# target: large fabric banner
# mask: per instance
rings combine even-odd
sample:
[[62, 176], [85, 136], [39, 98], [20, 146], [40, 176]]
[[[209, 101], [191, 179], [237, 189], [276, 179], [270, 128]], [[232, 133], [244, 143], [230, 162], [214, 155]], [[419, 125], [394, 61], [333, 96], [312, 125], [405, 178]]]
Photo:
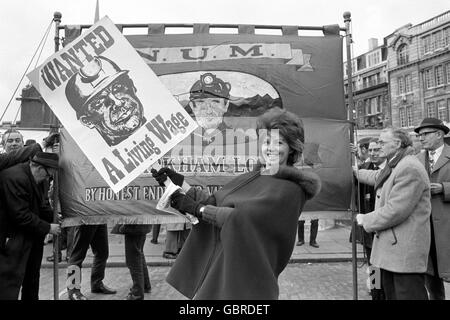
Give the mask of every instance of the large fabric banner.
[[167, 152], [192, 132], [198, 126], [195, 122], [161, 82], [151, 69], [147, 66], [113, 23], [105, 17], [63, 49], [50, 57], [40, 66], [31, 72], [28, 77], [82, 151], [114, 192], [118, 192]]
[[[349, 211], [352, 179], [349, 148], [349, 127], [344, 100], [342, 57], [342, 39], [336, 35], [312, 37], [303, 37], [296, 35], [210, 34], [203, 28], [197, 28], [201, 33], [175, 35], [159, 33], [155, 34], [125, 36], [141, 58], [156, 74], [161, 82], [199, 126], [194, 131], [158, 160], [159, 165], [169, 167], [184, 175], [187, 182], [212, 193], [238, 175], [253, 169], [259, 157], [259, 143], [256, 131], [256, 117], [275, 106], [298, 114], [302, 119], [305, 127], [305, 148], [303, 156], [296, 166], [318, 173], [322, 181], [322, 192], [305, 206], [304, 211]], [[182, 218], [154, 209], [164, 191], [146, 171], [115, 194], [74, 143], [72, 137], [63, 131], [62, 140], [63, 166], [61, 177], [61, 202], [66, 216], [65, 225], [100, 223], [112, 221], [127, 223], [167, 223], [178, 222]], [[72, 29], [66, 36], [66, 42], [70, 42], [73, 33]], [[152, 26], [153, 30], [162, 30], [157, 26]]]

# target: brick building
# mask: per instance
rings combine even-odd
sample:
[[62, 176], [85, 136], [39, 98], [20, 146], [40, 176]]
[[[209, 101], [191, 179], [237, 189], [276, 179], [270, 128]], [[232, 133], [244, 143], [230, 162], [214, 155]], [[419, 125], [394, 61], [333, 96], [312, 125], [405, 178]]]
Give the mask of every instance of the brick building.
[[388, 69], [392, 118], [392, 124], [399, 127], [410, 128], [417, 126], [423, 118], [428, 117], [440, 118], [445, 122], [449, 122], [450, 92], [450, 11], [448, 11], [415, 26], [408, 24], [398, 29], [384, 39], [388, 50]]
[[[434, 117], [442, 119], [447, 124], [450, 120], [449, 110], [450, 106], [450, 11], [447, 11], [417, 25], [408, 24], [401, 27], [383, 39], [383, 45], [377, 46], [374, 38], [369, 40], [369, 51], [352, 59], [354, 100], [358, 129], [382, 128], [391, 125], [411, 130], [419, 124], [424, 117]], [[346, 63], [344, 63], [344, 84], [347, 95], [348, 83], [346, 69]]]
[[[378, 40], [377, 39], [369, 39], [369, 51], [352, 59], [352, 85], [356, 115], [358, 129], [381, 129], [390, 123], [390, 116], [387, 69], [387, 50], [385, 45], [378, 46]], [[347, 63], [344, 63], [344, 85], [346, 97], [348, 97]]]

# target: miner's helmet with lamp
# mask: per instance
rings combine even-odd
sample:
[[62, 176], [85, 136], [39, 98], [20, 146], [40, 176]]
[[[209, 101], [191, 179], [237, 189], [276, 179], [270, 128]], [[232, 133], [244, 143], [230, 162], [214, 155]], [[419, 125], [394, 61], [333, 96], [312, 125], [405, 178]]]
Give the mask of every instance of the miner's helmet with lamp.
[[229, 82], [225, 82], [211, 73], [206, 73], [200, 76], [200, 80], [196, 81], [190, 90], [190, 100], [196, 99], [213, 98], [222, 98], [229, 99], [231, 86]]
[[85, 110], [91, 100], [99, 93], [120, 77], [124, 76], [128, 74], [128, 70], [121, 70], [114, 62], [107, 58], [102, 56], [96, 56], [87, 64], [69, 79], [65, 91], [66, 96], [73, 109], [75, 110], [78, 119], [85, 114]]

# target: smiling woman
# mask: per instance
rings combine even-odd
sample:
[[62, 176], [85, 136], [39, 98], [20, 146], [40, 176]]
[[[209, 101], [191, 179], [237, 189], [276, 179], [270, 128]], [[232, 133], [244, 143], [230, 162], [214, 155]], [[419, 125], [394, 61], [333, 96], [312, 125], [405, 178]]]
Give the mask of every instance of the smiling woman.
[[199, 189], [186, 185], [183, 176], [166, 167], [157, 172], [153, 172], [153, 176], [162, 185], [168, 177], [186, 190], [187, 194], [175, 193], [171, 196], [171, 206], [183, 213], [189, 213], [198, 217], [201, 222], [193, 226], [190, 234], [167, 277], [169, 283], [187, 297], [198, 299], [279, 299], [278, 276], [286, 266], [292, 253], [296, 237], [297, 223], [305, 202], [319, 193], [321, 185], [319, 177], [308, 169], [299, 170], [293, 164], [300, 158], [303, 151], [304, 137], [303, 122], [294, 114], [278, 108], [274, 108], [261, 115], [257, 121], [262, 151], [260, 161], [254, 171], [243, 174], [230, 182], [210, 196]]

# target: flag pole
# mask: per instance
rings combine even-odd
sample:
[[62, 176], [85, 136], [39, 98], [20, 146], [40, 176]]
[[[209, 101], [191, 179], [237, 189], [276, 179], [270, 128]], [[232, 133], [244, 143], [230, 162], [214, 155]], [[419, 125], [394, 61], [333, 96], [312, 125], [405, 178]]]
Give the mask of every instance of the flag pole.
[[94, 23], [96, 23], [99, 19], [99, 0], [96, 1], [96, 6], [94, 19]]
[[[59, 239], [60, 235], [53, 235], [53, 278], [54, 296], [54, 300], [59, 300]], [[58, 171], [56, 171], [53, 178], [53, 192], [52, 196], [53, 202], [53, 222], [57, 224], [59, 219], [58, 205], [59, 201], [58, 196], [59, 192], [58, 175]], [[55, 23], [55, 35], [54, 39], [55, 43], [55, 52], [59, 51], [59, 45], [60, 41], [59, 32], [59, 27], [61, 20], [62, 14], [59, 12], [55, 12], [53, 20]], [[51, 116], [51, 127], [50, 131], [59, 131], [58, 121], [56, 117], [52, 111]]]
[[[346, 44], [347, 66], [348, 95], [349, 119], [351, 123], [350, 128], [351, 133], [350, 136], [350, 140], [353, 145], [354, 141], [354, 127], [355, 123], [354, 114], [353, 87], [352, 77], [351, 44], [352, 42], [350, 25], [351, 21], [351, 13], [347, 11], [343, 15], [345, 25], [346, 33]], [[356, 238], [356, 224], [355, 215], [357, 211], [355, 203], [355, 187], [352, 182], [352, 190], [353, 190], [351, 199], [352, 223], [352, 263], [353, 285], [353, 299], [358, 301], [357, 265], [357, 261]]]

